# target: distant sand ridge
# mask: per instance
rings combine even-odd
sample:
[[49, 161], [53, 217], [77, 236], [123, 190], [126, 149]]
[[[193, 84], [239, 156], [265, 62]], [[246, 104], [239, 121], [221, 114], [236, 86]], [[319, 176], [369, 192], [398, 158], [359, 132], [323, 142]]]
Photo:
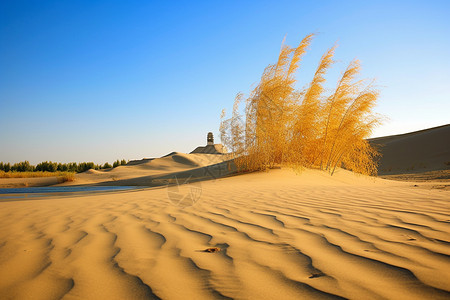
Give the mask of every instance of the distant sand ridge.
[[[437, 127], [410, 133], [383, 137], [371, 139], [370, 142], [377, 147], [382, 154], [378, 172], [379, 175], [414, 174], [429, 172], [433, 175], [433, 179], [438, 179], [443, 176], [444, 179], [450, 179], [450, 172], [444, 172], [450, 169], [450, 125], [445, 125]], [[412, 179], [419, 177], [417, 175]]]
[[147, 160], [135, 161], [124, 166], [120, 166], [110, 170], [104, 171], [89, 170], [89, 171], [76, 175], [76, 181], [65, 184], [70, 185], [86, 184], [109, 185], [124, 185], [147, 186], [157, 186], [164, 185], [166, 180], [174, 177], [183, 178], [191, 177], [194, 180], [214, 179], [232, 173], [236, 170], [234, 164], [229, 159], [227, 155], [207, 154], [192, 153], [188, 154], [173, 152], [163, 157]]

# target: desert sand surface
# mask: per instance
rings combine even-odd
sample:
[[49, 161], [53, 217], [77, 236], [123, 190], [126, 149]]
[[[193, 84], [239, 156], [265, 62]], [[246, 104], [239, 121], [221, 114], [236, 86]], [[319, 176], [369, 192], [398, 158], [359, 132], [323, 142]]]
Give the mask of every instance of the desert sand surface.
[[[305, 170], [298, 174], [287, 168], [186, 184], [179, 187], [157, 187], [144, 190], [61, 197], [24, 198], [0, 201], [0, 298], [7, 299], [253, 299], [450, 299], [450, 191], [432, 188], [424, 189], [409, 182], [400, 182], [358, 176], [341, 169], [333, 177], [321, 171]], [[210, 247], [219, 247], [221, 252], [209, 253], [202, 251]]]
[[0, 178], [0, 188], [17, 188], [30, 187], [47, 186], [51, 186], [59, 184], [60, 182], [57, 177], [36, 177], [32, 178]]

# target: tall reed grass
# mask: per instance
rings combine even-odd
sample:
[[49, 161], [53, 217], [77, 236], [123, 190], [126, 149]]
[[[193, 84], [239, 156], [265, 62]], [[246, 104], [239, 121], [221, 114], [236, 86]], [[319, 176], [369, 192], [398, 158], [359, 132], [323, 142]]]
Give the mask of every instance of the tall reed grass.
[[[310, 34], [304, 38], [297, 47], [282, 46], [277, 62], [268, 66], [264, 71], [260, 81], [247, 98], [241, 92], [236, 96], [231, 117], [226, 120], [224, 111], [222, 112], [220, 129], [222, 142], [231, 152], [239, 169], [248, 171], [263, 170], [278, 165], [286, 165], [298, 168], [305, 167], [324, 169], [333, 174], [337, 168], [342, 166], [356, 172], [371, 175], [377, 174], [376, 157], [380, 154], [365, 140], [380, 123], [382, 118], [372, 112], [378, 96], [378, 92], [371, 83], [357, 79], [360, 69], [360, 62], [355, 60], [350, 63], [339, 80], [335, 89], [330, 93], [326, 93], [325, 85], [325, 75], [334, 63], [335, 46], [328, 50], [322, 57], [310, 83], [303, 89], [296, 89], [296, 73], [302, 59], [314, 36]], [[240, 114], [240, 105], [245, 101], [245, 112]]]
[[60, 182], [70, 181], [74, 181], [75, 179], [75, 173], [73, 172], [51, 172], [45, 171], [23, 172], [17, 172], [13, 171], [5, 172], [1, 170], [0, 171], [0, 178], [24, 178], [45, 177], [57, 177]]

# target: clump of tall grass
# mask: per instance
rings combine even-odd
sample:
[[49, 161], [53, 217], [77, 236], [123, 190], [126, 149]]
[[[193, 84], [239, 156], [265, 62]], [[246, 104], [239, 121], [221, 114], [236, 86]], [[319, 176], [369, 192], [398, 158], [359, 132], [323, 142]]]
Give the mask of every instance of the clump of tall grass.
[[9, 171], [7, 172], [0, 170], [0, 178], [25, 178], [46, 177], [56, 177], [61, 178], [62, 182], [69, 181], [73, 181], [75, 178], [75, 174], [74, 172], [60, 171], [55, 172], [43, 171], [37, 171], [31, 172], [27, 171], [25, 172]]
[[[311, 42], [314, 35], [310, 34], [304, 38], [297, 47], [283, 46], [276, 63], [268, 66], [264, 71], [259, 83], [246, 99], [241, 92], [236, 97], [231, 118], [225, 120], [225, 111], [222, 112], [220, 129], [222, 141], [231, 152], [239, 169], [248, 171], [263, 170], [278, 165], [317, 168], [334, 173], [336, 168], [342, 166], [355, 172], [372, 175], [377, 174], [377, 165], [374, 159], [380, 154], [365, 140], [380, 123], [380, 117], [371, 112], [379, 93], [372, 85], [356, 79], [361, 66], [357, 60], [352, 61], [342, 75], [335, 89], [326, 95], [324, 86], [326, 73], [334, 63], [333, 58], [336, 46], [328, 50], [322, 57], [311, 82], [303, 89], [295, 89], [296, 79], [295, 75], [302, 58]], [[245, 112], [241, 115], [239, 107], [245, 101]]]
[[61, 172], [61, 174], [57, 177], [59, 182], [61, 183], [64, 182], [71, 182], [75, 180], [75, 173], [73, 172]]

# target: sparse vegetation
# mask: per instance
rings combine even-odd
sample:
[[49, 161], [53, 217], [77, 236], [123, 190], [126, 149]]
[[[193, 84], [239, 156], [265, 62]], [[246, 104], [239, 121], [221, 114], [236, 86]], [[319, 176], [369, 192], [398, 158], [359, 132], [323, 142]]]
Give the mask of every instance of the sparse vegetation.
[[71, 172], [61, 172], [62, 173], [58, 176], [58, 180], [59, 178], [60, 182], [64, 182], [68, 181], [70, 182], [75, 180], [75, 173]]
[[100, 170], [101, 169], [106, 169], [119, 166], [120, 165], [126, 165], [127, 161], [123, 159], [121, 161], [117, 160], [115, 161], [113, 166], [107, 162], [102, 165], [94, 164], [93, 162], [69, 163], [60, 163], [49, 161], [39, 163], [35, 166], [31, 165], [28, 161], [19, 162], [12, 165], [9, 163], [0, 162], [0, 178], [18, 178], [41, 177], [51, 177], [56, 176], [60, 178], [64, 178], [64, 181], [74, 181], [74, 174], [84, 172], [90, 169]]
[[236, 97], [231, 118], [224, 120], [225, 114], [223, 110], [220, 131], [223, 144], [232, 151], [237, 166], [244, 171], [263, 170], [278, 165], [317, 168], [334, 173], [336, 168], [343, 166], [348, 169], [360, 173], [374, 175], [378, 170], [374, 159], [379, 153], [365, 140], [379, 123], [381, 118], [371, 112], [379, 95], [371, 83], [356, 79], [361, 66], [357, 60], [352, 61], [342, 75], [333, 93], [325, 94], [325, 74], [334, 62], [333, 58], [336, 45], [323, 55], [313, 78], [307, 87], [300, 90], [295, 89], [296, 80], [295, 75], [302, 57], [305, 53], [314, 35], [307, 35], [297, 47], [283, 46], [276, 64], [269, 65], [264, 71], [259, 83], [245, 100], [245, 113], [241, 114], [239, 108], [244, 96], [240, 92]]
[[127, 163], [127, 161], [123, 159], [121, 161], [117, 160], [113, 163], [113, 168], [115, 168], [122, 165], [126, 165]]
[[113, 164], [113, 168], [115, 168], [119, 166], [120, 165], [120, 161], [118, 160], [116, 160]]
[[38, 171], [31, 172], [29, 171], [24, 172], [12, 171], [6, 172], [2, 170], [0, 170], [0, 178], [24, 178], [45, 177], [58, 177], [63, 179], [63, 183], [65, 181], [73, 181], [75, 173], [73, 172], [66, 172], [68, 171], [63, 172], [57, 171], [58, 172]]

